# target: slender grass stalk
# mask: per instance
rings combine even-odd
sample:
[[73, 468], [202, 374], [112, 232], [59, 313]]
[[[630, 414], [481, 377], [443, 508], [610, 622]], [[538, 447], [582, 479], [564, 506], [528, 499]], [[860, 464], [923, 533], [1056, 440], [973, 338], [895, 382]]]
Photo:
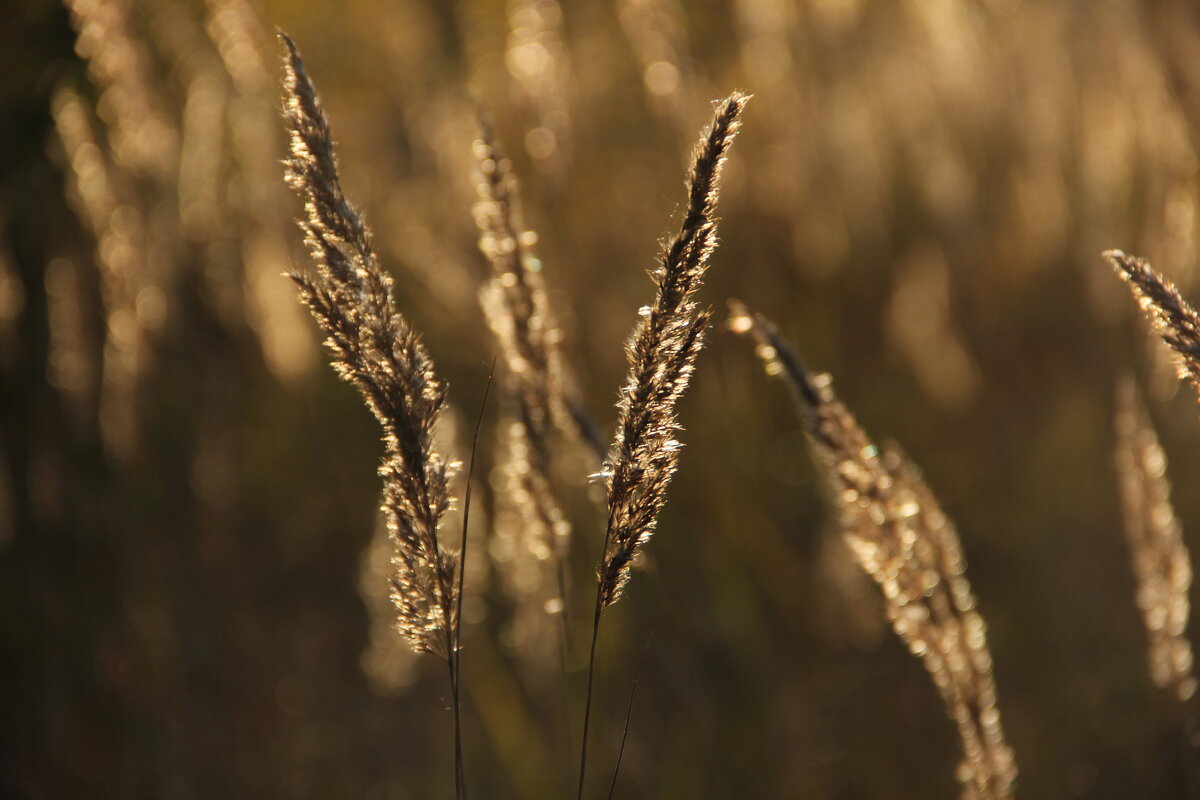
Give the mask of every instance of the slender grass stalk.
[[633, 557], [652, 535], [678, 462], [680, 442], [674, 437], [679, 428], [674, 407], [686, 390], [712, 311], [700, 308], [694, 299], [716, 245], [716, 209], [722, 165], [740, 126], [740, 117], [749, 96], [736, 92], [716, 103], [713, 121], [695, 148], [687, 179], [688, 203], [680, 230], [662, 250], [654, 277], [656, 292], [652, 305], [643, 308], [626, 349], [630, 369], [618, 403], [619, 417], [615, 439], [601, 474], [608, 491], [608, 516], [599, 568], [589, 658], [577, 798], [582, 798], [585, 784], [596, 650], [603, 611], [617, 601], [629, 577]]
[[481, 428], [494, 376], [495, 364], [493, 359], [472, 440], [471, 454], [466, 481], [457, 583], [454, 640], [455, 654], [452, 685], [455, 720], [455, 746], [456, 780], [464, 799], [466, 794], [463, 751], [461, 731], [461, 655], [462, 605], [464, 594], [465, 568], [468, 548], [468, 532], [475, 465]]
[[1009, 800], [1016, 775], [1016, 764], [1001, 727], [985, 626], [965, 574], [965, 563], [957, 533], [913, 462], [895, 447], [881, 452], [833, 393], [830, 376], [811, 374], [768, 320], [731, 300], [731, 330], [752, 335], [769, 374], [784, 376], [793, 391], [804, 429], [828, 477], [843, 533], [859, 564], [882, 588], [887, 616], [898, 636], [927, 669], [957, 729], [963, 753], [958, 770], [963, 800]]
[[1139, 306], [1150, 322], [1154, 330], [1178, 357], [1178, 376], [1191, 382], [1200, 400], [1200, 313], [1184, 299], [1174, 284], [1152, 268], [1147, 260], [1126, 254], [1119, 250], [1110, 250], [1103, 254], [1120, 276], [1128, 285]]
[[587, 764], [587, 753], [590, 725], [595, 672], [595, 662], [601, 614], [601, 607], [598, 599], [594, 611], [592, 635], [590, 644], [585, 697], [585, 706], [582, 731], [581, 752], [577, 796], [577, 800], [582, 800]]
[[442, 548], [438, 536], [439, 523], [450, 506], [449, 479], [458, 466], [445, 461], [432, 445], [432, 432], [446, 400], [446, 391], [421, 340], [395, 306], [391, 279], [379, 264], [369, 228], [342, 192], [328, 121], [293, 40], [279, 32], [286, 51], [284, 59], [284, 118], [291, 137], [285, 179], [304, 201], [305, 213], [299, 223], [316, 269], [315, 274], [292, 273], [301, 298], [327, 336], [325, 343], [339, 376], [356, 386], [384, 431], [385, 455], [379, 472], [383, 485], [382, 506], [394, 545], [392, 587], [399, 631], [418, 652], [435, 653], [447, 663], [454, 705], [456, 798], [464, 799], [459, 678], [461, 554]]
[[634, 705], [641, 669], [654, 634], [652, 630], [647, 640], [633, 677], [624, 725], [608, 794], [608, 800], [613, 800], [629, 732]]

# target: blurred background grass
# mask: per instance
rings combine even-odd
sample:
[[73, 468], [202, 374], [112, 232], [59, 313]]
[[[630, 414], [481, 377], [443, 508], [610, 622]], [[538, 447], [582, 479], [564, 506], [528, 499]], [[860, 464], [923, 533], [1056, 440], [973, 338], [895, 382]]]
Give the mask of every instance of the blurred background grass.
[[[283, 155], [273, 25], [299, 42], [338, 136], [345, 187], [371, 220], [404, 308], [450, 382], [458, 429], [477, 412], [493, 347], [475, 297], [487, 273], [472, 224], [474, 108], [486, 109], [513, 159], [582, 396], [607, 437], [624, 365], [622, 343], [650, 289], [645, 273], [680, 204], [684, 159], [715, 98], [736, 87], [756, 93], [726, 173], [720, 247], [704, 294], [714, 306], [735, 295], [773, 318], [813, 366], [834, 373], [841, 395], [875, 436], [902, 441], [958, 524], [995, 656], [1001, 711], [1021, 769], [1021, 798], [1181, 796], [1178, 741], [1167, 706], [1150, 685], [1111, 471], [1113, 378], [1134, 368], [1150, 390], [1185, 526], [1200, 517], [1197, 413], [1098, 251], [1115, 246], [1147, 256], [1188, 294], [1196, 283], [1200, 69], [1200, 12], [1186, 0], [1063, 3], [1040, 0], [398, 0], [319, 5], [279, 0], [77, 0], [18, 4], [0, 37], [0, 657], [3, 714], [0, 785], [15, 797], [435, 797], [451, 791], [451, 725], [441, 664], [410, 656], [379, 614], [375, 422], [323, 363], [316, 334], [280, 273], [305, 262], [278, 162]], [[883, 626], [875, 590], [859, 581], [835, 538], [787, 393], [764, 378], [746, 343], [714, 331], [682, 410], [687, 450], [646, 566], [614, 613], [602, 640], [595, 773], [612, 762], [633, 670], [643, 668], [621, 785], [625, 797], [929, 798], [955, 796], [953, 731], [923, 670]], [[537, 798], [567, 794], [574, 768], [586, 626], [577, 624], [569, 675], [523, 651], [498, 561], [486, 559], [492, 497], [480, 491], [464, 670], [469, 781], [475, 796]], [[585, 619], [603, 519], [585, 477], [595, 466], [577, 455], [560, 465], [574, 531], [572, 619]], [[481, 465], [497, 457], [486, 432]]]

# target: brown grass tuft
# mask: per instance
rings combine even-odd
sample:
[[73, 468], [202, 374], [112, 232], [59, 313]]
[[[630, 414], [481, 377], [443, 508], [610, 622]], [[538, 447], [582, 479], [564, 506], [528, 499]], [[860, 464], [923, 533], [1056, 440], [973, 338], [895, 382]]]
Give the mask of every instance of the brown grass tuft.
[[1180, 378], [1189, 380], [1200, 396], [1200, 315], [1182, 296], [1172, 282], [1154, 270], [1147, 260], [1127, 255], [1119, 250], [1110, 250], [1103, 254], [1129, 286], [1139, 306], [1150, 321], [1156, 333], [1169, 345], [1179, 358], [1178, 367]]
[[305, 216], [299, 223], [316, 267], [316, 275], [292, 274], [302, 299], [327, 335], [326, 343], [339, 376], [356, 386], [383, 428], [386, 453], [379, 471], [384, 487], [382, 505], [395, 546], [392, 599], [398, 612], [398, 628], [419, 652], [433, 652], [449, 662], [453, 660], [454, 645], [457, 554], [439, 545], [438, 524], [450, 506], [448, 480], [453, 468], [432, 447], [432, 431], [445, 401], [445, 389], [421, 340], [394, 306], [391, 280], [379, 265], [368, 226], [342, 193], [328, 122], [293, 41], [280, 33], [286, 47], [284, 116], [291, 137], [286, 180], [305, 202]]
[[1001, 728], [985, 626], [965, 574], [965, 563], [956, 531], [912, 461], [895, 447], [881, 453], [833, 392], [830, 376], [810, 374], [768, 320], [731, 300], [731, 330], [752, 335], [769, 374], [782, 375], [793, 390], [806, 433], [829, 479], [842, 531], [858, 562], [883, 590], [887, 616], [898, 636], [926, 666], [957, 728], [964, 755], [957, 772], [965, 800], [997, 800], [1011, 797], [1017, 766]]
[[620, 394], [618, 425], [615, 440], [602, 473], [608, 489], [608, 519], [599, 578], [601, 609], [617, 601], [626, 582], [634, 554], [651, 537], [677, 465], [680, 443], [674, 436], [679, 427], [674, 406], [685, 391], [703, 341], [702, 335], [713, 312], [700, 308], [693, 298], [702, 281], [710, 256], [716, 245], [716, 208], [722, 164], [740, 126], [739, 117], [749, 98], [737, 91], [717, 104], [713, 123], [695, 148], [687, 182], [689, 203], [680, 230], [663, 249], [654, 275], [657, 291], [652, 305], [641, 309], [639, 319], [626, 349], [630, 366], [627, 381]]

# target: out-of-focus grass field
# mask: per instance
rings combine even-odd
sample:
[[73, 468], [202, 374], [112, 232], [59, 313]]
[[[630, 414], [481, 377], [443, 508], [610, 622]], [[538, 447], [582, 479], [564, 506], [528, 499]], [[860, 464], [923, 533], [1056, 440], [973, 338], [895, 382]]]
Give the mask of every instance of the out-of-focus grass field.
[[[1171, 706], [1150, 684], [1111, 467], [1113, 380], [1126, 369], [1140, 375], [1169, 457], [1177, 510], [1190, 540], [1200, 524], [1200, 419], [1099, 251], [1115, 246], [1143, 255], [1195, 297], [1200, 190], [1200, 11], [1188, 0], [1063, 3], [1032, 0], [362, 0], [325, 4], [223, 0], [72, 0], [73, 11], [39, 0], [9, 9], [0, 42], [0, 785], [10, 797], [444, 797], [452, 794], [452, 730], [442, 664], [409, 654], [378, 611], [385, 579], [367, 558], [376, 530], [378, 431], [352, 389], [337, 381], [283, 271], [307, 265], [284, 184], [275, 25], [297, 39], [333, 124], [346, 191], [365, 212], [407, 313], [450, 383], [455, 454], [463, 458], [495, 348], [476, 301], [488, 268], [475, 244], [474, 110], [485, 109], [514, 164], [581, 397], [609, 440], [626, 336], [652, 289], [645, 274], [681, 206], [684, 160], [715, 99], [735, 88], [755, 93], [726, 171], [719, 248], [702, 297], [718, 308], [735, 296], [771, 317], [878, 438], [901, 441], [956, 522], [989, 632], [1004, 723], [1020, 767], [1020, 798], [1179, 798], [1184, 782]], [[958, 742], [926, 673], [883, 624], [879, 598], [841, 549], [787, 393], [764, 376], [747, 343], [716, 329], [681, 408], [687, 449], [647, 561], [604, 624], [593, 772], [611, 769], [634, 669], [642, 670], [618, 796], [630, 798], [954, 798]], [[468, 784], [477, 799], [565, 797], [573, 786], [594, 563], [605, 523], [586, 454], [566, 451], [558, 475], [574, 529], [569, 673], [515, 631], [503, 560], [486, 558], [493, 523], [497, 427], [502, 400], [484, 417], [463, 665]]]

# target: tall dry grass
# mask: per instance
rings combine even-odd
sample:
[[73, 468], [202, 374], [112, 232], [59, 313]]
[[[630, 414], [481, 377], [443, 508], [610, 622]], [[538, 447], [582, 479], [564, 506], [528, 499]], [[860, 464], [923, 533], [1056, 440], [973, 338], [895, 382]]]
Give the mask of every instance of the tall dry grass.
[[[1189, 594], [1193, 579], [1193, 564], [1171, 501], [1171, 486], [1167, 474], [1167, 458], [1132, 378], [1126, 377], [1117, 384], [1114, 458], [1125, 534], [1136, 584], [1135, 602], [1141, 613], [1147, 639], [1147, 663], [1152, 681], [1171, 696], [1180, 729], [1180, 741], [1189, 794], [1200, 791], [1200, 732], [1194, 702], [1197, 685], [1192, 644], [1187, 634], [1191, 605]], [[1147, 261], [1115, 250], [1103, 254], [1127, 285], [1154, 333], [1169, 347], [1180, 379], [1200, 391], [1200, 316], [1170, 281], [1153, 269]]]
[[384, 509], [396, 542], [395, 600], [400, 630], [418, 650], [433, 653], [452, 663], [455, 625], [457, 556], [439, 544], [438, 525], [450, 506], [449, 479], [454, 467], [432, 448], [433, 430], [445, 402], [445, 389], [422, 341], [394, 305], [391, 278], [380, 268], [369, 229], [342, 192], [328, 123], [293, 41], [281, 34], [288, 51], [285, 67], [285, 117], [290, 135], [290, 157], [287, 163], [287, 180], [304, 201], [306, 216], [300, 223], [317, 275], [292, 274], [302, 299], [327, 335], [326, 344], [340, 376], [357, 387], [385, 433], [386, 458], [379, 472], [384, 484]]
[[[399, 630], [419, 652], [435, 653], [448, 663], [454, 712], [457, 797], [465, 795], [460, 703], [462, 555], [440, 544], [438, 528], [450, 504], [449, 479], [454, 467], [433, 449], [433, 430], [447, 397], [423, 343], [396, 307], [390, 277], [381, 269], [369, 228], [342, 192], [329, 124], [294, 42], [284, 33], [284, 116], [290, 137], [286, 180], [304, 201], [305, 215], [299, 223], [316, 270], [315, 276], [292, 273], [301, 298], [328, 337], [325, 342], [339, 376], [356, 386], [383, 429], [387, 455], [379, 471], [384, 487], [383, 508], [394, 543], [392, 586]], [[584, 795], [597, 646], [602, 612], [618, 600], [629, 578], [634, 558], [653, 533], [680, 456], [675, 407], [688, 386], [712, 311], [700, 308], [695, 298], [716, 245], [716, 212], [721, 172], [748, 97], [737, 92], [716, 104], [713, 121], [696, 146], [687, 178], [687, 207], [678, 232], [663, 248], [654, 277], [656, 292], [653, 303], [643, 308], [627, 347], [629, 375], [621, 393], [616, 439], [601, 474], [608, 492], [608, 519], [599, 567], [584, 709], [577, 796]], [[514, 180], [486, 130], [475, 146], [484, 180], [475, 218], [494, 277], [481, 294], [484, 312], [499, 341], [518, 408], [518, 441], [510, 444], [510, 473], [518, 477], [512, 498], [546, 544], [559, 574], [559, 605], [566, 602], [562, 565], [566, 540], [565, 524], [549, 484], [550, 429], [572, 424], [563, 395], [558, 342], [536, 260], [528, 251], [533, 237], [520, 229]]]
[[1181, 378], [1190, 382], [1200, 393], [1200, 315], [1182, 296], [1174, 284], [1153, 269], [1147, 260], [1127, 255], [1119, 250], [1111, 250], [1103, 254], [1127, 285], [1154, 330], [1171, 349], [1178, 363], [1178, 372]]
[[391, 278], [382, 270], [373, 246], [371, 231], [342, 192], [329, 124], [294, 42], [284, 33], [279, 34], [287, 50], [284, 63], [285, 117], [290, 138], [287, 180], [304, 202], [305, 216], [299, 223], [317, 273], [292, 273], [301, 298], [328, 337], [325, 342], [339, 376], [356, 387], [383, 429], [386, 455], [379, 471], [383, 484], [382, 506], [394, 545], [392, 595], [399, 632], [420, 652], [436, 653], [448, 666], [455, 721], [456, 796], [464, 797], [464, 771], [461, 732], [460, 688], [461, 602], [464, 554], [439, 542], [439, 526], [451, 503], [449, 480], [457, 465], [447, 461], [433, 448], [433, 431], [446, 400], [445, 388], [422, 341], [395, 306]]
[[768, 374], [781, 376], [792, 390], [805, 432], [826, 475], [842, 533], [857, 561], [882, 589], [888, 619], [911, 653], [922, 660], [955, 724], [963, 754], [957, 773], [966, 800], [1002, 800], [1012, 797], [1017, 774], [1016, 763], [1000, 723], [992, 661], [983, 620], [965, 573], [966, 564], [958, 534], [912, 461], [894, 445], [880, 451], [833, 392], [831, 376], [810, 373], [770, 322], [738, 301], [731, 301], [730, 329], [752, 336]]
[[597, 577], [597, 589], [590, 648], [577, 797], [584, 794], [597, 644], [603, 612], [618, 600], [630, 577], [633, 560], [654, 532], [680, 457], [676, 405], [688, 387], [712, 312], [701, 308], [695, 298], [716, 245], [716, 213], [722, 167], [740, 127], [740, 117], [750, 97], [736, 92], [716, 103], [713, 120], [696, 145], [687, 176], [687, 206], [678, 233], [663, 246], [653, 278], [656, 290], [652, 304], [638, 310], [638, 320], [626, 347], [629, 369], [626, 381], [619, 394], [617, 427], [613, 445], [600, 473], [607, 490], [607, 519]]

